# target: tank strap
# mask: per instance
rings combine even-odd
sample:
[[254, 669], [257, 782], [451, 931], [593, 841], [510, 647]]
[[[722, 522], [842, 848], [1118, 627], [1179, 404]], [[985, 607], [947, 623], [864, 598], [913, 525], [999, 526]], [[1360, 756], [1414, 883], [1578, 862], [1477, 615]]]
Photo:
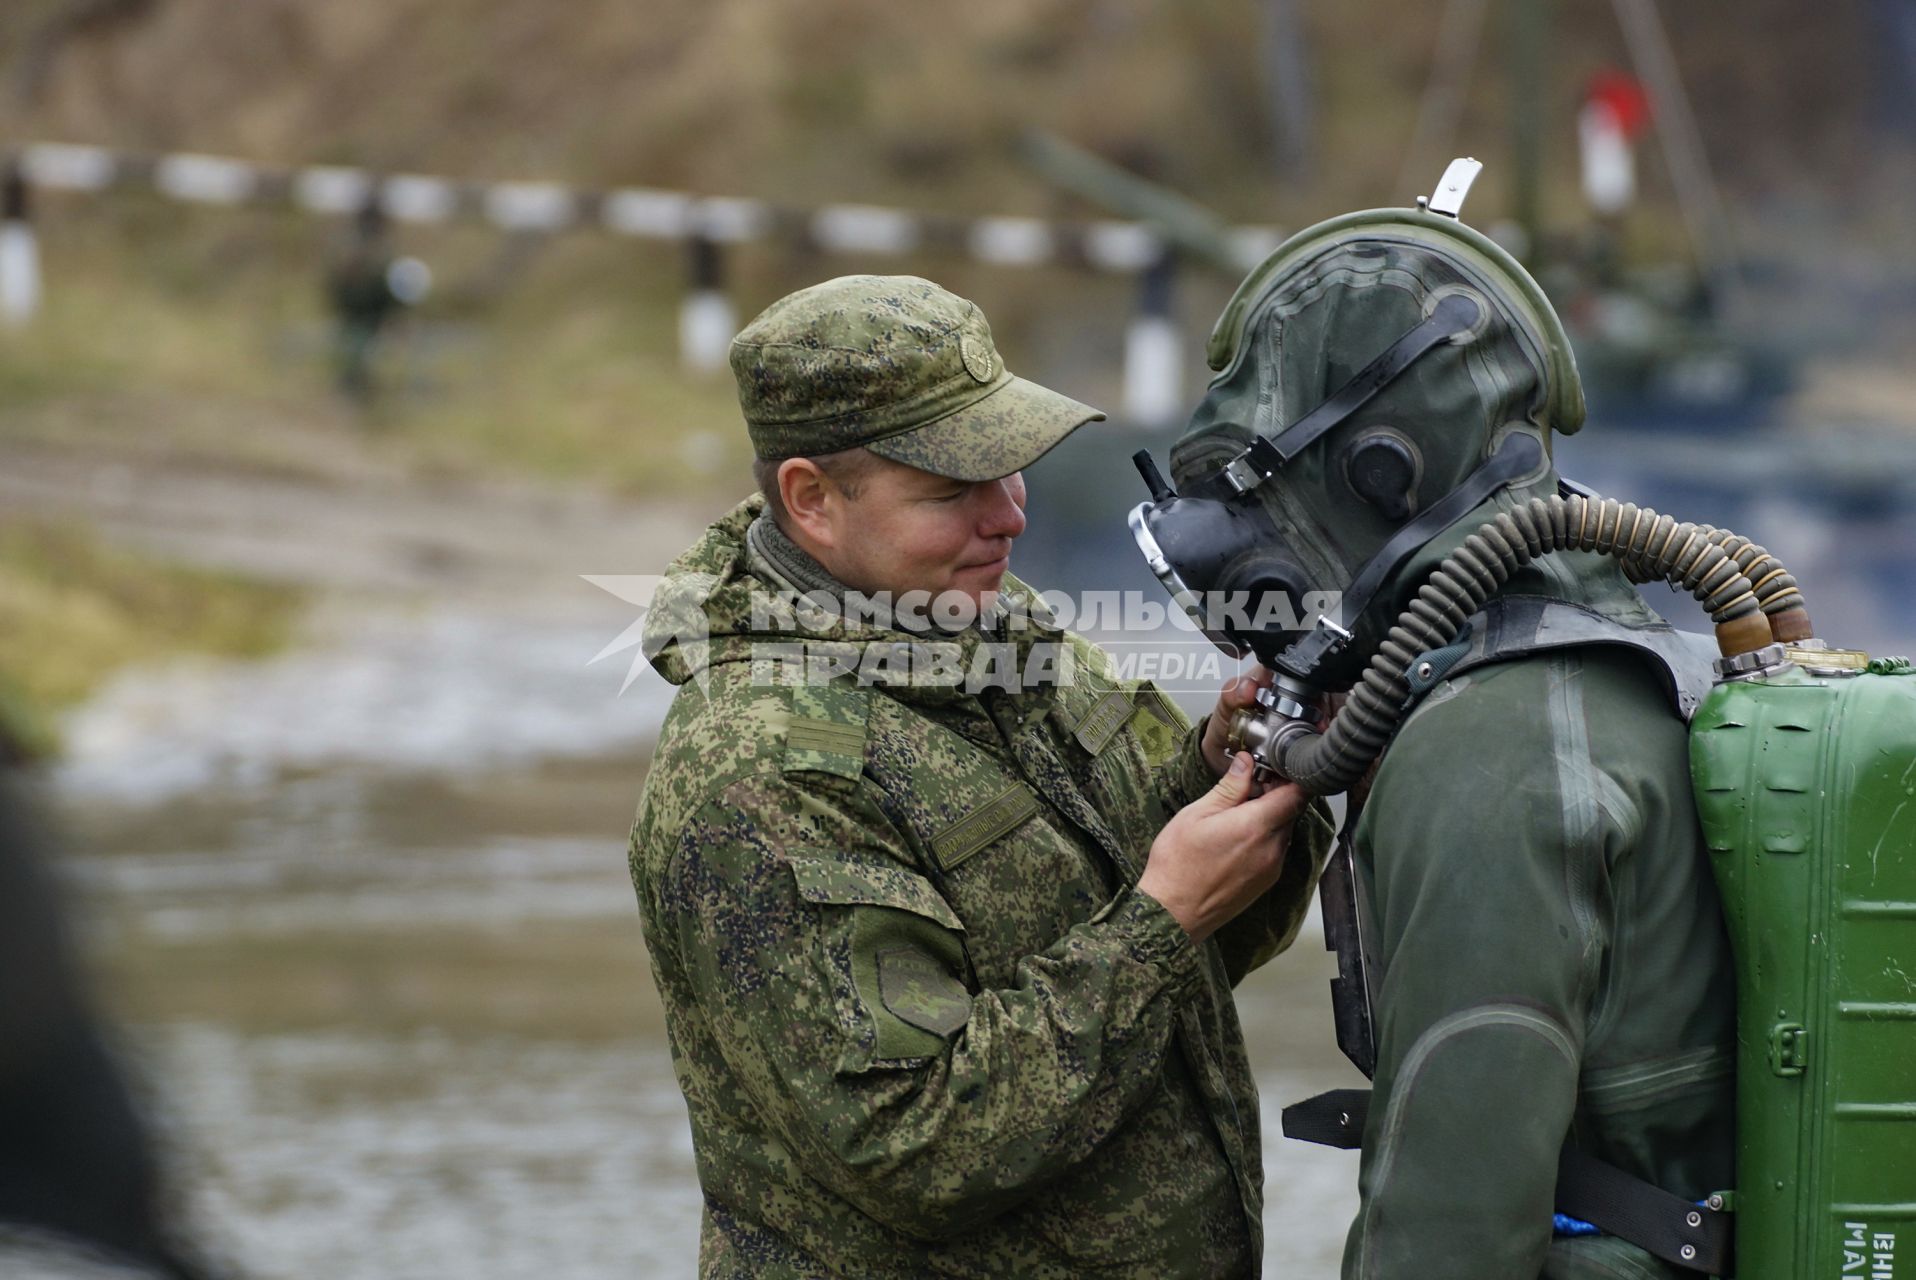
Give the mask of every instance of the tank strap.
[[[1575, 603], [1546, 597], [1517, 595], [1497, 597], [1470, 619], [1466, 650], [1450, 662], [1443, 676], [1456, 676], [1478, 667], [1533, 653], [1597, 644], [1617, 645], [1635, 650], [1649, 659], [1675, 712], [1687, 722], [1713, 685], [1715, 646], [1711, 638], [1677, 631], [1660, 620], [1646, 626], [1632, 626]], [[1429, 688], [1413, 691], [1413, 703]]]
[[1346, 1088], [1327, 1091], [1286, 1107], [1281, 1112], [1282, 1133], [1288, 1138], [1344, 1150], [1360, 1149], [1372, 1093], [1368, 1088]]
[[[1571, 1219], [1628, 1242], [1673, 1265], [1705, 1275], [1722, 1276], [1732, 1272], [1734, 1213], [1727, 1207], [1699, 1206], [1567, 1144], [1560, 1155], [1554, 1204], [1558, 1220]], [[1341, 1149], [1360, 1148], [1372, 1096], [1368, 1089], [1338, 1089], [1324, 1093], [1282, 1109], [1282, 1131], [1286, 1137]]]
[[1590, 1223], [1602, 1231], [1625, 1240], [1674, 1265], [1716, 1277], [1732, 1273], [1734, 1212], [1693, 1203], [1568, 1145], [1560, 1155], [1555, 1200], [1556, 1212]]

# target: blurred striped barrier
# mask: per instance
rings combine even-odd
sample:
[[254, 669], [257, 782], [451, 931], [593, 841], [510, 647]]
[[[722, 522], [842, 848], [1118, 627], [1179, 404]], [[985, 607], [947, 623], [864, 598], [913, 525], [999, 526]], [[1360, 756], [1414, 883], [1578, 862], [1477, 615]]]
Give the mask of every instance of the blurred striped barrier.
[[[39, 143], [16, 147], [3, 158], [21, 197], [7, 224], [26, 229], [28, 197], [37, 190], [92, 193], [144, 186], [174, 200], [218, 206], [284, 205], [327, 216], [353, 215], [374, 206], [394, 221], [419, 225], [482, 221], [508, 233], [545, 235], [595, 229], [616, 235], [688, 243], [692, 273], [681, 330], [687, 365], [699, 370], [722, 366], [732, 312], [722, 293], [722, 249], [760, 241], [814, 252], [865, 255], [949, 255], [1003, 268], [1061, 267], [1138, 276], [1145, 331], [1135, 325], [1127, 342], [1126, 407], [1137, 420], [1161, 420], [1177, 402], [1181, 354], [1165, 330], [1173, 255], [1167, 239], [1146, 223], [1113, 220], [1063, 221], [1020, 216], [967, 216], [849, 203], [804, 207], [745, 197], [726, 197], [638, 187], [599, 190], [547, 182], [475, 182], [441, 176], [334, 166], [279, 167], [195, 152], [135, 153], [88, 145]], [[1282, 240], [1281, 232], [1268, 226], [1238, 226], [1228, 236], [1243, 269], [1248, 271]], [[31, 289], [6, 277], [8, 255], [0, 251], [0, 305], [15, 324], [30, 316], [39, 295], [37, 270]]]

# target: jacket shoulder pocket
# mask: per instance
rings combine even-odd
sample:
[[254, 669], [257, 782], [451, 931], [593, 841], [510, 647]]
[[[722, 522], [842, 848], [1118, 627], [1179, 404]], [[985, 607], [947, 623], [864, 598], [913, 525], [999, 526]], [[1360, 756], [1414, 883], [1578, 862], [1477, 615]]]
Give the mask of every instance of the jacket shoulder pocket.
[[827, 948], [832, 964], [848, 969], [853, 998], [842, 1003], [841, 1014], [853, 1041], [838, 1066], [842, 1072], [856, 1072], [882, 1062], [937, 1056], [970, 1018], [971, 993], [963, 977], [969, 970], [963, 942], [964, 926], [930, 882], [904, 868], [817, 858], [794, 858], [791, 862], [799, 898], [820, 906], [844, 909], [844, 920], [829, 933]]
[[790, 859], [799, 897], [813, 903], [845, 906], [864, 905], [896, 909], [922, 916], [951, 931], [964, 933], [964, 926], [930, 882], [905, 868], [824, 858], [796, 857]]

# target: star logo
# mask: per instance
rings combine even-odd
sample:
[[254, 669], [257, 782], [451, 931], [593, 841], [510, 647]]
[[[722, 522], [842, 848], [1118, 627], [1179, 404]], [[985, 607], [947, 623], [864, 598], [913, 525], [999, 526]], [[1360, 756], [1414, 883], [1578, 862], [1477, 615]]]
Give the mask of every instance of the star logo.
[[988, 383], [996, 373], [995, 356], [988, 346], [967, 335], [960, 334], [958, 345], [962, 362], [968, 373], [979, 383]]
[[591, 666], [613, 655], [636, 647], [620, 690], [622, 696], [650, 661], [673, 650], [702, 692], [708, 688], [710, 625], [704, 605], [720, 579], [714, 574], [682, 573], [673, 575], [580, 575], [583, 580], [640, 609], [640, 615], [584, 665]]

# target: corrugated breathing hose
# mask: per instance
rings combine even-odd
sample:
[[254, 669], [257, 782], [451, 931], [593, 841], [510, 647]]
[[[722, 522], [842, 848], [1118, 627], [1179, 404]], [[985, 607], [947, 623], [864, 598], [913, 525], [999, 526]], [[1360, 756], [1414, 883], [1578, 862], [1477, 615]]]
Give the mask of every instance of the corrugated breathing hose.
[[[1350, 788], [1382, 751], [1402, 719], [1409, 696], [1408, 672], [1421, 656], [1455, 642], [1466, 621], [1519, 569], [1540, 555], [1562, 550], [1594, 551], [1619, 557], [1640, 582], [1660, 578], [1687, 589], [1711, 616], [1724, 655], [1744, 654], [1772, 643], [1772, 619], [1808, 635], [1808, 617], [1794, 580], [1760, 547], [1727, 531], [1686, 522], [1628, 503], [1573, 495], [1536, 498], [1483, 524], [1436, 569], [1398, 619], [1332, 723], [1321, 733], [1301, 720], [1288, 724], [1272, 747], [1281, 773], [1315, 794], [1333, 794]], [[1745, 569], [1760, 572], [1766, 590], [1760, 595]]]
[[[1796, 580], [1765, 548], [1733, 532], [1703, 524], [1700, 531], [1736, 561], [1739, 569], [1751, 582], [1760, 607], [1769, 620], [1775, 641], [1787, 644], [1810, 638], [1813, 634], [1812, 625]], [[1657, 580], [1661, 576], [1634, 555], [1624, 559], [1625, 573], [1636, 583]]]

